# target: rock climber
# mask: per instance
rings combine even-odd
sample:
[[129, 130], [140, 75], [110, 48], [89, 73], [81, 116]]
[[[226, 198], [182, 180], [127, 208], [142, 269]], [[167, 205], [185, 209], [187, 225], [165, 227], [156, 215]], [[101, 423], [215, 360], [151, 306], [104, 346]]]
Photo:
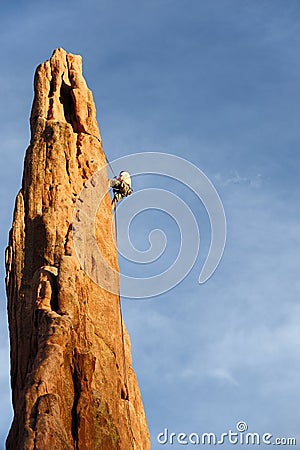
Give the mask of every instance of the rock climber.
[[122, 198], [127, 197], [127, 196], [132, 194], [131, 183], [131, 178], [128, 172], [124, 171], [121, 171], [119, 175], [120, 176], [109, 180], [109, 184], [113, 191], [114, 196], [112, 202], [112, 210], [114, 210], [116, 206], [117, 202], [119, 202]]

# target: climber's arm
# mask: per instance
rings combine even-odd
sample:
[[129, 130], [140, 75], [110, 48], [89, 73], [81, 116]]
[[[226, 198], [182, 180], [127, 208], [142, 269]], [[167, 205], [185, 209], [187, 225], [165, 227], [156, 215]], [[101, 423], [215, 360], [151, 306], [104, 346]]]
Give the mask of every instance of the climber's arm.
[[121, 185], [121, 181], [117, 180], [119, 179], [113, 178], [115, 179], [110, 179], [109, 182], [109, 187], [115, 189], [119, 189]]

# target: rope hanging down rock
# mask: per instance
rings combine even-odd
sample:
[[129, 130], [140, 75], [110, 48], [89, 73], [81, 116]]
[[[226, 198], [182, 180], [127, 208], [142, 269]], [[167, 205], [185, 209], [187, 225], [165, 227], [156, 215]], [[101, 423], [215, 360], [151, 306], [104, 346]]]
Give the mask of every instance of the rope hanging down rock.
[[[126, 366], [126, 357], [125, 346], [123, 318], [122, 307], [121, 303], [120, 288], [119, 289], [119, 301], [120, 321], [121, 331], [122, 343], [123, 365], [123, 372], [125, 392], [125, 397], [124, 399], [126, 402], [127, 418], [130, 437], [131, 446], [132, 450], [134, 450], [134, 437], [132, 429], [131, 419], [130, 414], [129, 399], [128, 380]], [[115, 225], [116, 243], [117, 241], [117, 204], [115, 207], [115, 215], [114, 213], [115, 221]], [[109, 160], [105, 154], [106, 161], [114, 177], [117, 177], [113, 169]]]
[[[123, 365], [123, 372], [125, 392], [125, 397], [124, 399], [126, 402], [127, 418], [130, 437], [131, 445], [132, 450], [134, 450], [135, 446], [134, 445], [134, 435], [133, 435], [131, 419], [130, 415], [129, 396], [128, 383], [128, 379], [126, 365], [126, 355], [125, 346], [123, 318], [122, 307], [121, 302], [120, 289], [119, 291], [119, 299], [120, 321], [121, 329], [122, 343]], [[115, 223], [116, 243], [117, 241], [117, 207], [116, 205], [115, 214]]]

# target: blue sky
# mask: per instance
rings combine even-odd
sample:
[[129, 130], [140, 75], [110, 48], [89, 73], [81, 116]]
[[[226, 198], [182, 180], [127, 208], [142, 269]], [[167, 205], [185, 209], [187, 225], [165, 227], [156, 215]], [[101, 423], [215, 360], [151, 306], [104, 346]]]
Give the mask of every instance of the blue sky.
[[[199, 286], [197, 281], [209, 244], [209, 228], [205, 211], [193, 196], [174, 185], [174, 189], [189, 204], [199, 222], [202, 238], [199, 258], [189, 276], [175, 288], [165, 294], [150, 300], [123, 300], [125, 320], [131, 337], [134, 364], [143, 398], [154, 449], [183, 447], [179, 445], [158, 445], [156, 435], [167, 427], [172, 432], [224, 432], [234, 429], [238, 421], [244, 420], [252, 432], [269, 432], [278, 437], [297, 437], [299, 446], [300, 365], [298, 344], [300, 339], [299, 272], [300, 247], [299, 222], [300, 64], [300, 6], [298, 0], [224, 0], [84, 1], [54, 1], [13, 1], [1, 6], [0, 35], [2, 64], [0, 88], [1, 99], [0, 118], [1, 149], [0, 182], [1, 222], [0, 242], [2, 256], [7, 242], [15, 196], [20, 186], [24, 154], [29, 142], [29, 117], [33, 92], [33, 74], [37, 65], [50, 57], [54, 48], [63, 47], [67, 52], [82, 54], [86, 79], [93, 92], [105, 151], [111, 160], [130, 153], [152, 151], [171, 153], [187, 159], [200, 168], [213, 182], [223, 202], [228, 226], [226, 249], [219, 268], [206, 284]], [[11, 421], [9, 376], [9, 356], [4, 285], [4, 266], [0, 266], [1, 284], [1, 315], [0, 354], [1, 412], [0, 439], [3, 444]], [[151, 220], [148, 212], [146, 218], [138, 220], [132, 234], [140, 246], [147, 241]], [[136, 177], [135, 190], [151, 185], [153, 179]], [[177, 234], [172, 232], [169, 242], [172, 250], [178, 243]], [[124, 270], [132, 270], [125, 262], [121, 263]], [[159, 218], [154, 217], [153, 222], [157, 229]]]

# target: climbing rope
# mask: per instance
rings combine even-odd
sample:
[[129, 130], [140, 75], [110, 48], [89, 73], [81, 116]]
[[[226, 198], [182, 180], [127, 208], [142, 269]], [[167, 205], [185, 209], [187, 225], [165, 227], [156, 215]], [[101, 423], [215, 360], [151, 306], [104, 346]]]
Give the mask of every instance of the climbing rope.
[[105, 153], [105, 155], [106, 161], [109, 166], [109, 167], [111, 171], [114, 176], [115, 178], [116, 176], [116, 175], [111, 165], [111, 164], [108, 159], [106, 155]]
[[[128, 379], [126, 365], [126, 354], [125, 347], [124, 330], [124, 326], [122, 309], [120, 291], [120, 286], [119, 289], [119, 301], [120, 321], [122, 341], [123, 366], [123, 372], [125, 392], [125, 397], [127, 414], [127, 418], [130, 438], [131, 446], [132, 450], [134, 450], [134, 435], [133, 435], [131, 419], [130, 415], [129, 396], [128, 383]], [[117, 206], [116, 204], [115, 211], [115, 225], [116, 243], [117, 241]]]
[[[120, 286], [119, 288], [119, 302], [120, 322], [121, 330], [122, 344], [123, 366], [123, 372], [125, 392], [125, 398], [127, 415], [127, 419], [129, 431], [131, 446], [132, 450], [134, 450], [134, 436], [133, 434], [130, 413], [129, 398], [128, 381], [126, 365], [126, 353], [125, 349], [124, 328], [123, 315], [122, 311], [120, 291]], [[116, 244], [117, 242], [117, 204], [115, 207], [115, 226]], [[106, 161], [111, 171], [116, 179], [116, 175], [113, 169], [109, 160], [105, 154]]]

